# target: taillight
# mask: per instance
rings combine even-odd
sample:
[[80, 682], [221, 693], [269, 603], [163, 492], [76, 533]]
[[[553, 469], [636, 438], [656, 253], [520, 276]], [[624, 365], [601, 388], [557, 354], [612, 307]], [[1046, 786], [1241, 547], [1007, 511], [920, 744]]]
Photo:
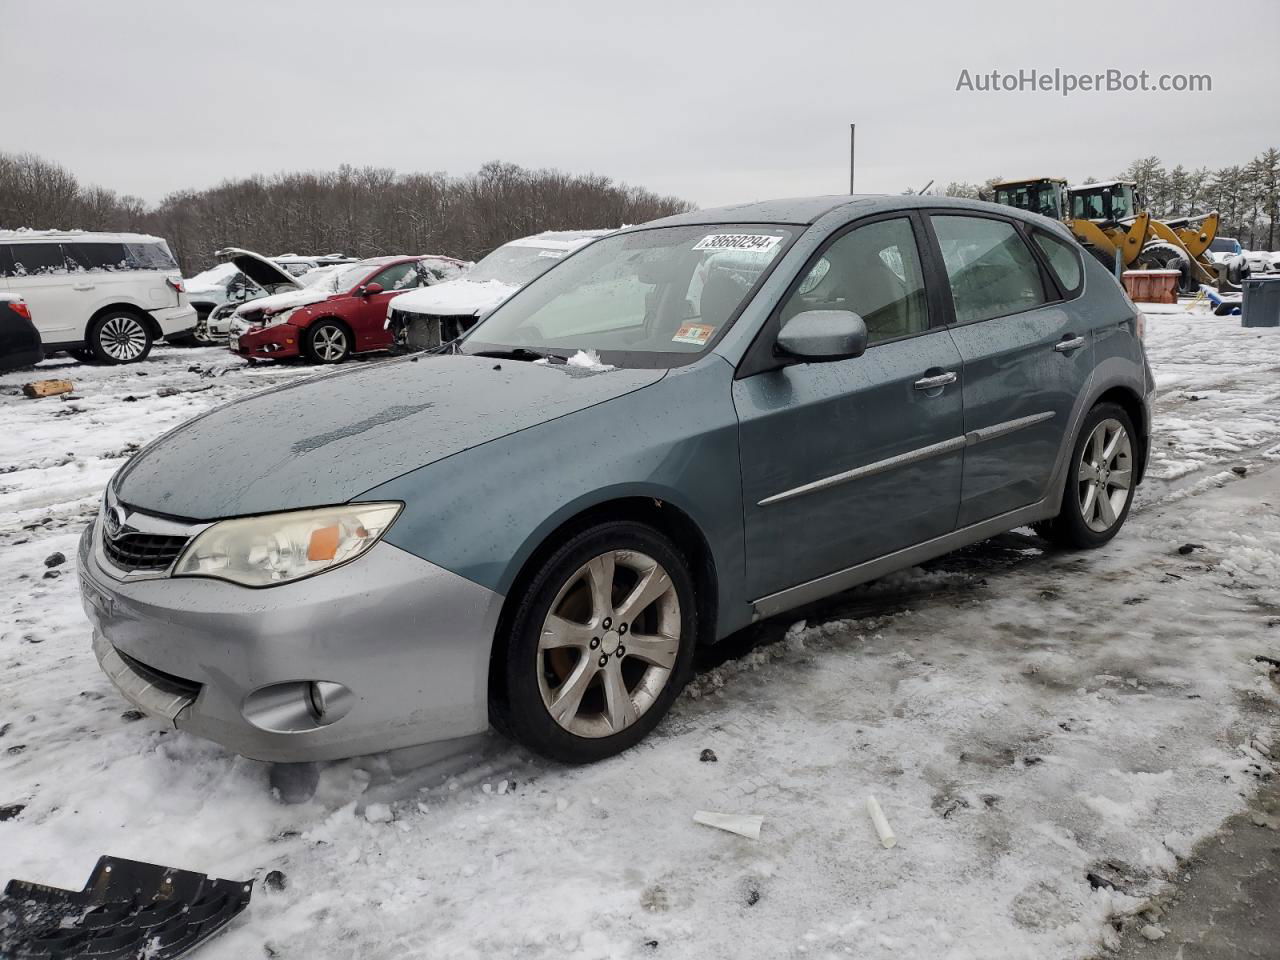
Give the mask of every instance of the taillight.
[[176, 293], [182, 293], [184, 290], [183, 282], [181, 278], [166, 277], [167, 283], [173, 288]]
[[9, 306], [11, 310], [29, 321], [31, 317], [28, 305], [22, 301], [9, 301]]

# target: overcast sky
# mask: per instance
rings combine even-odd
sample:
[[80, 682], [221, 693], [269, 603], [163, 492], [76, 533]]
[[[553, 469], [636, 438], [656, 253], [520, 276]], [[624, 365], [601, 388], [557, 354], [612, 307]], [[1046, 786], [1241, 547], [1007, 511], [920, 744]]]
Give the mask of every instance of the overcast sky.
[[[848, 190], [848, 123], [858, 123], [858, 192], [896, 192], [928, 182], [1040, 175], [1107, 178], [1143, 154], [1191, 167], [1242, 162], [1280, 141], [1280, 3], [1275, 0], [1116, 2], [800, 2], [665, 2], [404, 2], [332, 0], [180, 2], [0, 0], [7, 91], [0, 105], [0, 151], [32, 151], [69, 167], [82, 179], [155, 201], [170, 191], [244, 175], [352, 164], [465, 174], [490, 159], [605, 175], [705, 205]], [[1081, 74], [1104, 70], [1209, 73], [1210, 93], [957, 93], [960, 74], [1056, 68]]]

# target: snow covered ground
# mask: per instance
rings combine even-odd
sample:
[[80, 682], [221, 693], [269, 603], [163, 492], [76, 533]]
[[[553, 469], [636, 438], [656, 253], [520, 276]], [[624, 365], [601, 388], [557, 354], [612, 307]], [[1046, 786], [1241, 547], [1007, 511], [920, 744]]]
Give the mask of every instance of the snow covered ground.
[[[249, 368], [222, 350], [157, 350], [154, 362], [123, 370], [46, 363], [50, 374], [75, 378], [78, 399], [27, 401], [16, 394], [30, 373], [0, 376], [0, 781], [0, 883], [10, 876], [78, 888], [101, 852], [242, 879], [282, 871], [284, 889], [256, 888], [250, 910], [200, 957], [675, 957], [1048, 958], [1089, 956], [1115, 937], [1114, 923], [1179, 874], [1179, 859], [1230, 815], [1272, 769], [1280, 689], [1254, 655], [1280, 653], [1280, 330], [1242, 330], [1238, 320], [1175, 309], [1148, 318], [1147, 344], [1160, 385], [1154, 463], [1125, 532], [1104, 550], [1067, 555], [1021, 532], [849, 593], [759, 632], [771, 642], [704, 670], [653, 738], [620, 758], [580, 770], [551, 765], [491, 739], [472, 758], [392, 779], [377, 764], [328, 766], [313, 802], [285, 807], [268, 796], [266, 767], [134, 716], [96, 668], [75, 588], [74, 543], [106, 479], [135, 446], [216, 403], [311, 371], [301, 367]], [[764, 815], [763, 831], [754, 841], [693, 823], [695, 809]], [[881, 848], [864, 807], [868, 793], [877, 796], [899, 838], [895, 849]], [[69, 558], [46, 580], [44, 560], [56, 551]]]

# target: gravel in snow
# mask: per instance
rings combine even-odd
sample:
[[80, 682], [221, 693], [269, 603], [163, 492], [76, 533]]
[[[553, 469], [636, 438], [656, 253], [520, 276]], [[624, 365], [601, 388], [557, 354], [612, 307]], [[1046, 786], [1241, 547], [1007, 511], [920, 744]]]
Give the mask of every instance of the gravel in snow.
[[[653, 738], [621, 757], [587, 768], [560, 768], [487, 737], [471, 756], [394, 778], [383, 761], [328, 765], [313, 802], [285, 807], [269, 797], [266, 767], [144, 719], [136, 721], [95, 665], [75, 588], [75, 540], [108, 477], [138, 445], [218, 402], [310, 372], [302, 367], [248, 368], [224, 351], [157, 349], [154, 363], [112, 370], [48, 362], [40, 369], [77, 380], [76, 399], [23, 400], [15, 390], [31, 373], [0, 375], [0, 580], [8, 603], [0, 629], [0, 808], [22, 807], [0, 823], [0, 882], [11, 876], [77, 888], [102, 852], [238, 878], [278, 876], [257, 888], [249, 912], [199, 956], [552, 957], [1086, 957], [1116, 937], [1113, 926], [1179, 875], [1179, 858], [1235, 811], [1272, 767], [1280, 690], [1260, 655], [1280, 656], [1280, 466], [1280, 331], [1240, 329], [1237, 320], [1181, 311], [1150, 316], [1146, 340], [1160, 386], [1155, 462], [1127, 528], [1107, 549], [1059, 554], [1023, 531], [825, 602], [778, 626], [778, 639], [702, 672]], [[693, 823], [696, 809], [765, 817], [757, 841]], [[866, 812], [867, 795], [875, 794], [897, 835], [897, 847], [882, 848]], [[46, 569], [55, 551], [70, 559]]]

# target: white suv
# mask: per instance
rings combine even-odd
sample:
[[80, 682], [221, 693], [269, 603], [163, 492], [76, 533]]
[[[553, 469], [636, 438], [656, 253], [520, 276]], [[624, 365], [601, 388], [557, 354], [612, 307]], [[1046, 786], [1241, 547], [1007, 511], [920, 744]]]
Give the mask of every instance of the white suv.
[[196, 313], [184, 294], [180, 271], [164, 239], [138, 234], [19, 230], [0, 232], [0, 289], [26, 299], [47, 353], [66, 350], [79, 360], [113, 364], [144, 360], [156, 339], [180, 336], [195, 327]]

